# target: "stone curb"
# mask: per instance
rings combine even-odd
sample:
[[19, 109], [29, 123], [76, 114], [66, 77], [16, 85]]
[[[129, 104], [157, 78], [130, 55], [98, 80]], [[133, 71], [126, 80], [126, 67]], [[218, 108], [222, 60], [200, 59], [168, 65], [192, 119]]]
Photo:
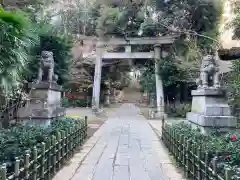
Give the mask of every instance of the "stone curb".
[[[174, 165], [174, 161], [173, 158], [172, 160], [168, 151], [165, 147], [163, 143], [161, 141], [161, 129], [158, 128], [161, 128], [161, 122], [160, 122], [156, 120], [148, 120], [148, 123], [152, 129], [159, 139], [160, 142], [158, 146], [158, 157], [161, 168], [162, 174], [165, 180], [186, 180], [183, 175], [181, 171]], [[157, 124], [159, 125], [156, 125]]]
[[104, 127], [103, 125], [108, 121], [104, 121], [106, 122], [100, 126], [98, 130], [94, 133], [94, 135], [87, 140], [81, 148], [78, 153], [76, 153], [58, 173], [54, 176], [52, 180], [71, 180], [73, 177], [77, 172], [77, 171], [80, 167], [87, 156], [91, 151], [97, 143], [101, 137], [96, 135], [100, 129]]

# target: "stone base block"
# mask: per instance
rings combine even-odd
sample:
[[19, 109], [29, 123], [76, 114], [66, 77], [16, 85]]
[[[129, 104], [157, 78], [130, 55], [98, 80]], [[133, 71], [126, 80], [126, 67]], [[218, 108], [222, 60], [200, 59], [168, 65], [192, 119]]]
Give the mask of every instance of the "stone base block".
[[99, 114], [103, 113], [103, 109], [101, 108], [93, 108], [92, 106], [92, 113], [95, 115], [101, 115]]
[[31, 118], [34, 119], [47, 119], [51, 118], [50, 119], [64, 116], [65, 114], [65, 108], [59, 107], [57, 107], [57, 108], [53, 110], [49, 109], [34, 109], [32, 110], [32, 114]]
[[196, 129], [196, 128], [200, 130], [201, 133], [205, 134], [209, 134], [213, 133], [217, 131], [218, 132], [227, 133], [236, 132], [240, 132], [240, 129], [235, 127], [220, 127], [216, 128], [212, 127], [203, 127], [193, 123], [189, 122], [187, 122], [191, 124], [192, 128]]
[[155, 110], [149, 109], [148, 111], [148, 115], [149, 119], [155, 119], [156, 117], [156, 115]]
[[56, 120], [59, 117], [65, 116], [66, 112], [65, 113], [65, 108], [59, 107], [54, 110], [54, 111], [47, 109], [34, 109], [32, 110], [32, 114], [30, 116], [22, 117], [21, 118], [21, 122], [22, 124], [26, 124], [32, 126], [36, 126], [34, 125], [46, 127], [50, 125], [52, 121]]
[[54, 121], [54, 119], [24, 119], [20, 121], [22, 122], [21, 123], [24, 125], [33, 126], [37, 126], [46, 127], [50, 126], [52, 121]]
[[204, 114], [208, 116], [231, 116], [231, 112], [230, 108], [228, 104], [209, 104], [211, 105], [206, 105], [206, 107], [204, 109]]
[[191, 96], [204, 96], [215, 97], [217, 96], [224, 97], [225, 93], [225, 89], [219, 88], [203, 88], [201, 89], [201, 88], [196, 90], [192, 90], [191, 94], [193, 95]]
[[203, 133], [210, 132], [215, 130], [224, 131], [228, 131], [231, 129], [236, 129], [237, 127], [237, 120], [235, 117], [231, 116], [208, 116], [193, 112], [189, 112], [188, 114], [187, 112], [187, 120], [191, 123], [195, 125], [200, 128]]
[[28, 83], [28, 88], [31, 89], [40, 89], [47, 90], [45, 89], [57, 91], [62, 91], [62, 87], [56, 83], [52, 82], [41, 82], [38, 84], [32, 83]]
[[207, 116], [197, 113], [193, 112], [189, 112], [188, 114], [187, 112], [187, 120], [195, 124], [205, 127], [236, 127], [237, 125], [237, 119], [235, 117], [231, 116]]
[[154, 109], [149, 109], [148, 114], [149, 119], [162, 119], [160, 120], [165, 119], [167, 118], [167, 114], [163, 113], [164, 112], [159, 112]]

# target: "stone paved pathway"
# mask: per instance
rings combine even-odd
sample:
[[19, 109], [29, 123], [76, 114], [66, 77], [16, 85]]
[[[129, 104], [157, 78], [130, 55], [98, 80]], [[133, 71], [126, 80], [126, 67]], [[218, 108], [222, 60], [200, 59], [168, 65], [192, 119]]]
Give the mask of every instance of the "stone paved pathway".
[[[76, 159], [77, 164], [74, 166], [74, 160], [72, 163], [72, 167], [67, 168], [55, 176], [54, 180], [109, 180], [170, 180], [178, 180], [183, 179], [178, 177], [172, 179], [165, 176], [163, 171], [169, 171], [169, 168], [163, 168], [162, 163], [170, 164], [167, 153], [164, 153], [161, 149], [162, 147], [158, 138], [144, 117], [140, 115], [140, 111], [134, 104], [124, 104], [114, 112], [108, 114], [109, 119], [94, 135], [87, 144], [88, 147], [92, 143], [94, 143], [93, 147], [89, 148], [89, 152], [86, 154], [84, 159], [80, 162]], [[64, 176], [72, 170], [72, 174], [71, 178], [65, 177]], [[78, 156], [82, 156], [80, 152]], [[160, 160], [160, 155], [161, 157], [161, 163]]]

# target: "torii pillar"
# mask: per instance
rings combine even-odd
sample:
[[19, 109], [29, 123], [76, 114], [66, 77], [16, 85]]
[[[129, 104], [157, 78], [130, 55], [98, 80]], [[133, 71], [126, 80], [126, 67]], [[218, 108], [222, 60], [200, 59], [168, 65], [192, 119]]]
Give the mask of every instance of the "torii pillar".
[[103, 46], [97, 46], [96, 49], [96, 59], [95, 63], [94, 80], [93, 88], [92, 101], [92, 108], [93, 112], [97, 112], [99, 110], [100, 98], [101, 82], [102, 63], [102, 56], [103, 50]]
[[156, 44], [155, 46], [154, 44], [154, 52], [155, 70], [156, 88], [157, 107], [156, 117], [162, 119], [164, 118], [164, 98], [163, 83], [161, 78], [159, 74], [159, 61], [161, 60], [162, 54], [162, 48], [160, 44]]

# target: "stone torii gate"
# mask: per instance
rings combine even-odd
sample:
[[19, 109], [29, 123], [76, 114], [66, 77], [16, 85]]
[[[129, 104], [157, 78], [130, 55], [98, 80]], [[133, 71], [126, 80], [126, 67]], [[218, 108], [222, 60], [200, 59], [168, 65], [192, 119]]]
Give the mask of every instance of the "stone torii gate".
[[[164, 99], [163, 86], [161, 78], [158, 74], [158, 62], [162, 56], [162, 48], [165, 45], [172, 45], [172, 44], [178, 36], [162, 36], [164, 37], [144, 38], [128, 38], [124, 39], [112, 38], [105, 40], [99, 40], [96, 44], [96, 58], [95, 67], [94, 82], [93, 91], [92, 104], [92, 108], [95, 112], [99, 110], [100, 88], [101, 81], [102, 61], [105, 59], [151, 59], [155, 60], [156, 87], [157, 103], [157, 112], [162, 118], [164, 111]], [[132, 52], [131, 48], [134, 45], [153, 45], [155, 51], [147, 52]], [[125, 46], [125, 52], [107, 52], [104, 50], [106, 46]]]

